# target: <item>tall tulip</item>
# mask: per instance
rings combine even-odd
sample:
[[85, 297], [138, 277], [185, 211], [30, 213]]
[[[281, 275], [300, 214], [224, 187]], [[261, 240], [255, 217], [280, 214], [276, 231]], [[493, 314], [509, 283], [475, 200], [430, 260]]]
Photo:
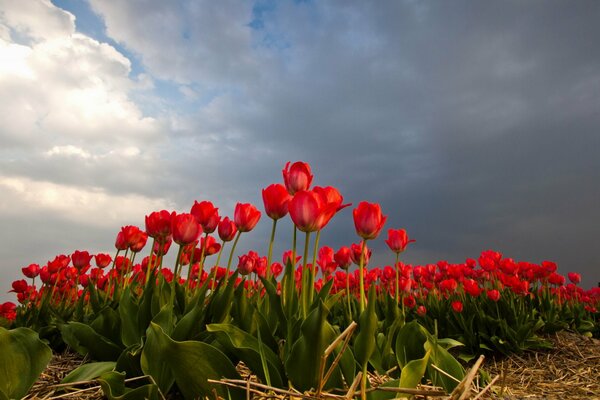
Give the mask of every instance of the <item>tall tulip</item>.
[[379, 234], [386, 222], [387, 216], [382, 215], [381, 207], [378, 204], [374, 203], [361, 202], [353, 211], [354, 222], [357, 234], [365, 240], [375, 239]]
[[386, 243], [392, 251], [396, 254], [395, 269], [396, 273], [395, 284], [396, 288], [395, 293], [395, 297], [397, 304], [400, 300], [399, 291], [399, 270], [398, 268], [399, 254], [405, 250], [406, 246], [410, 243], [416, 241], [409, 238], [405, 229], [388, 229], [388, 239], [385, 240]]
[[202, 228], [193, 215], [188, 213], [180, 213], [182, 214], [177, 214], [172, 218], [171, 229], [172, 229], [173, 241], [181, 246], [184, 246], [192, 243], [196, 241], [202, 232]]
[[292, 164], [290, 162], [286, 163], [285, 167], [282, 171], [285, 186], [289, 193], [293, 196], [296, 192], [308, 190], [312, 182], [313, 178], [309, 164], [299, 161]]
[[361, 253], [359, 268], [360, 302], [360, 312], [364, 311], [365, 305], [364, 280], [363, 274], [364, 262], [364, 250], [366, 247], [366, 241], [377, 237], [386, 221], [387, 217], [382, 214], [379, 204], [373, 203], [361, 202], [353, 211], [354, 222], [357, 234], [363, 238], [362, 245], [363, 249]]
[[252, 230], [256, 225], [260, 219], [261, 213], [255, 206], [249, 203], [237, 203], [234, 212], [234, 221], [239, 232], [248, 232]]
[[153, 238], [160, 242], [171, 234], [171, 221], [172, 217], [177, 213], [173, 212], [169, 212], [164, 210], [153, 212], [145, 217], [145, 226], [146, 232], [148, 236]]
[[[288, 214], [288, 206], [291, 196], [283, 185], [279, 184], [273, 184], [262, 190], [262, 196], [266, 214], [273, 220], [267, 260], [267, 265], [271, 265], [272, 254], [277, 222], [277, 220]], [[266, 268], [266, 278], [269, 279], [271, 273], [270, 268]]]
[[218, 208], [214, 207], [213, 203], [209, 201], [203, 201], [199, 203], [195, 201], [191, 209], [190, 213], [195, 217], [198, 222], [202, 227], [203, 231], [207, 233], [211, 233], [215, 230], [218, 225], [220, 218], [218, 212]]

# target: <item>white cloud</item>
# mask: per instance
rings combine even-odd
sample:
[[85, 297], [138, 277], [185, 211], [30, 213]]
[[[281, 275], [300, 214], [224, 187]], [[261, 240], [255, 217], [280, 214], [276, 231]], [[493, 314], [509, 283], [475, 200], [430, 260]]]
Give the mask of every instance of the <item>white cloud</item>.
[[0, 14], [0, 31], [14, 32], [19, 41], [0, 34], [0, 101], [3, 105], [0, 115], [0, 143], [4, 148], [15, 147], [32, 149], [54, 145], [103, 143], [118, 146], [127, 146], [143, 140], [156, 140], [162, 126], [155, 118], [144, 116], [130, 97], [130, 91], [142, 87], [150, 87], [150, 81], [142, 76], [138, 82], [129, 78], [131, 68], [130, 61], [110, 45], [75, 32], [74, 17], [46, 1], [11, 2], [10, 7], [2, 7]]
[[109, 1], [91, 0], [90, 3], [94, 10], [102, 16], [106, 24], [108, 35], [139, 54], [145, 65], [155, 76], [184, 83], [195, 81], [203, 81], [213, 84], [217, 82], [229, 84], [256, 77], [260, 70], [258, 57], [252, 46], [252, 30], [248, 25], [252, 19], [252, 3], [247, 1], [227, 0], [216, 2], [208, 0], [200, 1], [182, 1], [175, 3], [158, 0], [145, 1], [142, 8], [139, 3], [126, 0]]
[[20, 216], [28, 218], [31, 213], [52, 213], [56, 217], [66, 220], [85, 223], [92, 227], [111, 227], [123, 225], [126, 221], [143, 222], [143, 217], [154, 210], [173, 209], [173, 204], [164, 199], [158, 199], [132, 194], [112, 194], [99, 187], [73, 187], [45, 181], [36, 181], [28, 178], [5, 176], [0, 175], [0, 189], [3, 194], [0, 198], [0, 216], [7, 213], [13, 216]]
[[47, 40], [51, 38], [68, 36], [74, 33], [75, 29], [74, 23], [75, 17], [70, 13], [64, 10], [57, 8], [48, 0], [35, 0], [33, 1], [11, 1], [9, 6], [5, 3], [1, 10], [0, 17], [0, 23], [7, 25], [15, 32], [25, 36], [34, 41], [41, 40]]

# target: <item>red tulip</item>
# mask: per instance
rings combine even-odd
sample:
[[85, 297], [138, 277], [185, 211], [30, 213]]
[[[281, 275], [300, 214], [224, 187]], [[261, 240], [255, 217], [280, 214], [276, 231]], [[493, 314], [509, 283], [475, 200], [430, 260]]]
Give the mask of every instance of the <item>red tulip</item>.
[[288, 250], [284, 252], [282, 256], [283, 264], [286, 265], [287, 265], [288, 261], [293, 263], [291, 264], [294, 265], [303, 257], [299, 256], [296, 256], [296, 259], [292, 261], [291, 258], [292, 254], [292, 250]]
[[24, 293], [27, 290], [28, 286], [27, 282], [23, 279], [19, 280], [17, 280], [13, 282], [12, 283], [12, 289], [10, 292], [20, 293]]
[[[360, 244], [353, 243], [351, 246], [351, 259], [354, 264], [359, 265], [360, 263], [362, 244], [358, 243]], [[365, 251], [363, 254], [363, 265], [365, 266], [369, 263], [372, 252], [365, 244]]]
[[160, 210], [162, 211], [153, 212], [149, 215], [145, 217], [145, 226], [147, 235], [158, 240], [156, 241], [164, 241], [171, 233], [171, 220], [175, 213], [176, 212], [171, 213], [165, 210]]
[[387, 216], [383, 216], [379, 204], [373, 203], [361, 202], [353, 211], [354, 222], [357, 234], [364, 239], [373, 239], [378, 236], [385, 223]]
[[327, 205], [325, 211], [320, 215], [318, 223], [320, 227], [319, 229], [323, 229], [336, 213], [342, 209], [351, 205], [351, 203], [343, 204], [343, 197], [336, 188], [330, 186], [326, 187], [321, 187], [317, 186], [313, 188], [313, 192], [317, 193], [321, 198], [322, 202]]
[[253, 251], [249, 251], [249, 253], [239, 257], [238, 270], [241, 275], [247, 275], [254, 272], [259, 263], [259, 257], [257, 253]]
[[323, 275], [327, 277], [333, 273], [337, 267], [338, 263], [334, 262], [334, 252], [332, 248], [328, 246], [324, 246], [319, 249], [318, 253], [318, 257], [317, 264], [320, 268]]
[[272, 219], [277, 220], [288, 214], [288, 206], [291, 196], [283, 185], [279, 184], [273, 184], [262, 190], [262, 196], [266, 214]]
[[312, 182], [313, 178], [309, 164], [299, 161], [290, 166], [290, 162], [288, 162], [282, 172], [284, 180], [285, 186], [290, 195], [293, 195], [300, 191], [304, 191], [308, 190]]
[[29, 266], [22, 268], [22, 274], [28, 278], [34, 278], [38, 276], [40, 271], [40, 266], [37, 264], [30, 264]]
[[154, 254], [159, 254], [163, 255], [167, 254], [173, 241], [173, 239], [172, 235], [170, 235], [160, 241], [156, 241], [154, 244], [153, 250], [152, 250]]
[[347, 271], [352, 262], [352, 252], [350, 248], [345, 246], [342, 246], [334, 255], [334, 259], [336, 263], [337, 263], [339, 267]]
[[190, 213], [195, 216], [198, 222], [202, 227], [204, 232], [211, 233], [215, 230], [218, 225], [220, 218], [218, 212], [218, 208], [214, 207], [213, 203], [209, 201], [203, 201], [199, 203], [195, 201], [191, 209]]
[[[207, 238], [202, 237], [200, 240], [200, 249], [204, 249], [204, 256], [208, 256], [218, 253], [221, 248], [221, 244], [217, 243], [214, 237], [210, 236], [205, 237]], [[194, 257], [194, 260], [198, 260], [199, 258]]]
[[439, 283], [439, 287], [442, 292], [447, 292], [452, 293], [457, 290], [458, 285], [457, 281], [455, 279], [451, 278], [443, 280]]
[[453, 301], [451, 304], [452, 309], [457, 313], [461, 313], [463, 310], [463, 304], [462, 302], [457, 300], [458, 301]]
[[234, 222], [227, 217], [224, 217], [220, 222], [218, 226], [218, 234], [221, 239], [225, 242], [232, 241], [235, 236], [237, 232], [237, 228]]
[[115, 245], [116, 249], [120, 251], [125, 250], [128, 248], [128, 244], [126, 240], [125, 233], [124, 235], [123, 231], [119, 231], [116, 238], [115, 243]]
[[129, 248], [132, 252], [137, 253], [141, 251], [147, 243], [148, 235], [146, 232], [138, 229], [133, 233], [132, 233], [129, 239]]
[[275, 263], [272, 263], [270, 268], [271, 270], [272, 275], [276, 277], [280, 275], [283, 270], [283, 266], [282, 264], [278, 262], [273, 262]]
[[331, 218], [337, 210], [336, 204], [329, 204], [324, 201], [324, 198], [314, 191], [298, 191], [293, 197], [289, 204], [289, 211], [291, 219], [299, 230], [303, 232], [312, 232], [320, 230]]
[[403, 299], [403, 303], [406, 307], [411, 308], [412, 308], [416, 305], [416, 301], [415, 298], [411, 295], [409, 295]]
[[581, 282], [581, 275], [577, 273], [573, 272], [569, 272], [567, 275], [569, 280], [574, 284], [577, 284]]
[[478, 285], [478, 284], [475, 280], [471, 279], [465, 279], [463, 282], [463, 287], [466, 293], [473, 297], [477, 297], [481, 294], [482, 290]]
[[492, 301], [496, 302], [499, 301], [500, 297], [500, 293], [498, 290], [494, 289], [490, 290], [489, 289], [486, 293], [487, 297]]
[[176, 214], [172, 219], [172, 223], [171, 228], [173, 236], [173, 241], [180, 245], [187, 245], [196, 241], [202, 232], [202, 228], [193, 215], [188, 213]]
[[80, 270], [89, 266], [92, 258], [88, 251], [80, 251], [76, 250], [71, 256], [71, 259], [74, 267]]
[[417, 314], [420, 316], [425, 316], [427, 312], [426, 307], [422, 305], [421, 304], [418, 308], [417, 306]]
[[548, 280], [548, 282], [554, 285], [560, 286], [564, 285], [565, 281], [565, 278], [561, 275], [555, 272], [553, 272], [549, 275]]
[[404, 251], [406, 247], [410, 243], [415, 242], [415, 240], [410, 240], [405, 229], [388, 229], [388, 239], [384, 241], [386, 242], [391, 250], [395, 253], [400, 253]]
[[95, 255], [95, 261], [98, 268], [104, 268], [108, 266], [112, 261], [112, 257], [108, 254], [107, 254], [100, 253]]
[[16, 318], [16, 306], [14, 303], [10, 302], [7, 302], [0, 304], [0, 317], [4, 318], [10, 321], [15, 320]]
[[260, 219], [261, 213], [254, 205], [247, 203], [237, 203], [234, 212], [234, 221], [237, 228], [239, 232], [248, 232], [252, 230], [256, 225]]

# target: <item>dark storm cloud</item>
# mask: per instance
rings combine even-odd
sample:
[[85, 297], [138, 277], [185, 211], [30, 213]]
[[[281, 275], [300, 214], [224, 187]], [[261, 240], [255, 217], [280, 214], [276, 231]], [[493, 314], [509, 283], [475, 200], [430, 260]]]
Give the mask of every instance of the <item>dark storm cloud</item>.
[[[590, 2], [573, 5], [534, 2], [460, 3], [405, 3], [349, 4], [345, 2], [334, 6], [318, 4], [275, 11], [267, 28], [287, 39], [288, 47], [281, 51], [287, 65], [273, 68], [261, 83], [249, 83], [247, 96], [255, 105], [241, 111], [223, 107], [229, 130], [239, 134], [221, 142], [237, 149], [223, 154], [232, 158], [221, 167], [223, 182], [236, 181], [237, 194], [250, 193], [265, 185], [286, 160], [302, 159], [312, 163], [318, 184], [339, 186], [349, 201], [367, 200], [381, 202], [392, 226], [406, 226], [419, 241], [406, 256], [412, 262], [434, 262], [438, 256], [454, 261], [477, 256], [482, 249], [495, 248], [512, 257], [534, 261], [558, 260], [562, 271], [575, 270], [584, 271], [588, 287], [599, 279], [600, 258], [594, 250], [594, 238], [599, 238], [600, 150], [600, 54], [593, 42], [600, 34], [597, 22], [600, 5]], [[351, 221], [334, 222], [330, 228], [334, 246], [354, 240]], [[311, 7], [311, 12], [302, 13], [301, 7]], [[350, 212], [338, 218], [351, 220]]]

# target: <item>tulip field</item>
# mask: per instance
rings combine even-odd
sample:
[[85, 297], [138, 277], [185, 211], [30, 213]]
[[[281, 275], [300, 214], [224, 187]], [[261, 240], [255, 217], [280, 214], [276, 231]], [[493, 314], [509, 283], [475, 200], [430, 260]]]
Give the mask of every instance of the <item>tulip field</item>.
[[[314, 186], [310, 165], [299, 161], [284, 166], [283, 181], [262, 189], [263, 207], [238, 202], [232, 217], [222, 216], [211, 201], [196, 201], [187, 212], [149, 211], [142, 226], [123, 226], [116, 236], [114, 254], [91, 254], [83, 249], [58, 255], [44, 265], [32, 264], [22, 268], [23, 278], [11, 283], [15, 299], [0, 306], [0, 400], [24, 398], [54, 354], [68, 350], [86, 356], [87, 361], [65, 377], [62, 383], [97, 382], [107, 399], [223, 398], [243, 399], [260, 388], [261, 395], [288, 393], [307, 398], [359, 398], [376, 400], [421, 395], [441, 396], [459, 393], [470, 399], [469, 365], [481, 355], [508, 355], [551, 346], [544, 335], [564, 330], [599, 337], [600, 289], [583, 290], [579, 273], [558, 274], [556, 263], [519, 261], [489, 249], [456, 265], [445, 261], [420, 265], [405, 264], [401, 256], [415, 244], [403, 228], [389, 226], [384, 210], [376, 203], [346, 204], [337, 188]], [[332, 218], [351, 218], [347, 208], [351, 208], [356, 232], [348, 232], [348, 245], [334, 250], [319, 239]], [[262, 218], [270, 220], [272, 226], [267, 255], [252, 251], [236, 255], [236, 246], [248, 236]], [[273, 253], [279, 220], [291, 217], [294, 236], [284, 254]], [[372, 265], [370, 244], [383, 239], [396, 261], [391, 265]], [[484, 387], [490, 380], [484, 369], [477, 371], [477, 381]], [[255, 391], [241, 371], [242, 367], [252, 376]], [[175, 263], [162, 262], [166, 254], [174, 254]], [[387, 377], [379, 386], [368, 376]]]

